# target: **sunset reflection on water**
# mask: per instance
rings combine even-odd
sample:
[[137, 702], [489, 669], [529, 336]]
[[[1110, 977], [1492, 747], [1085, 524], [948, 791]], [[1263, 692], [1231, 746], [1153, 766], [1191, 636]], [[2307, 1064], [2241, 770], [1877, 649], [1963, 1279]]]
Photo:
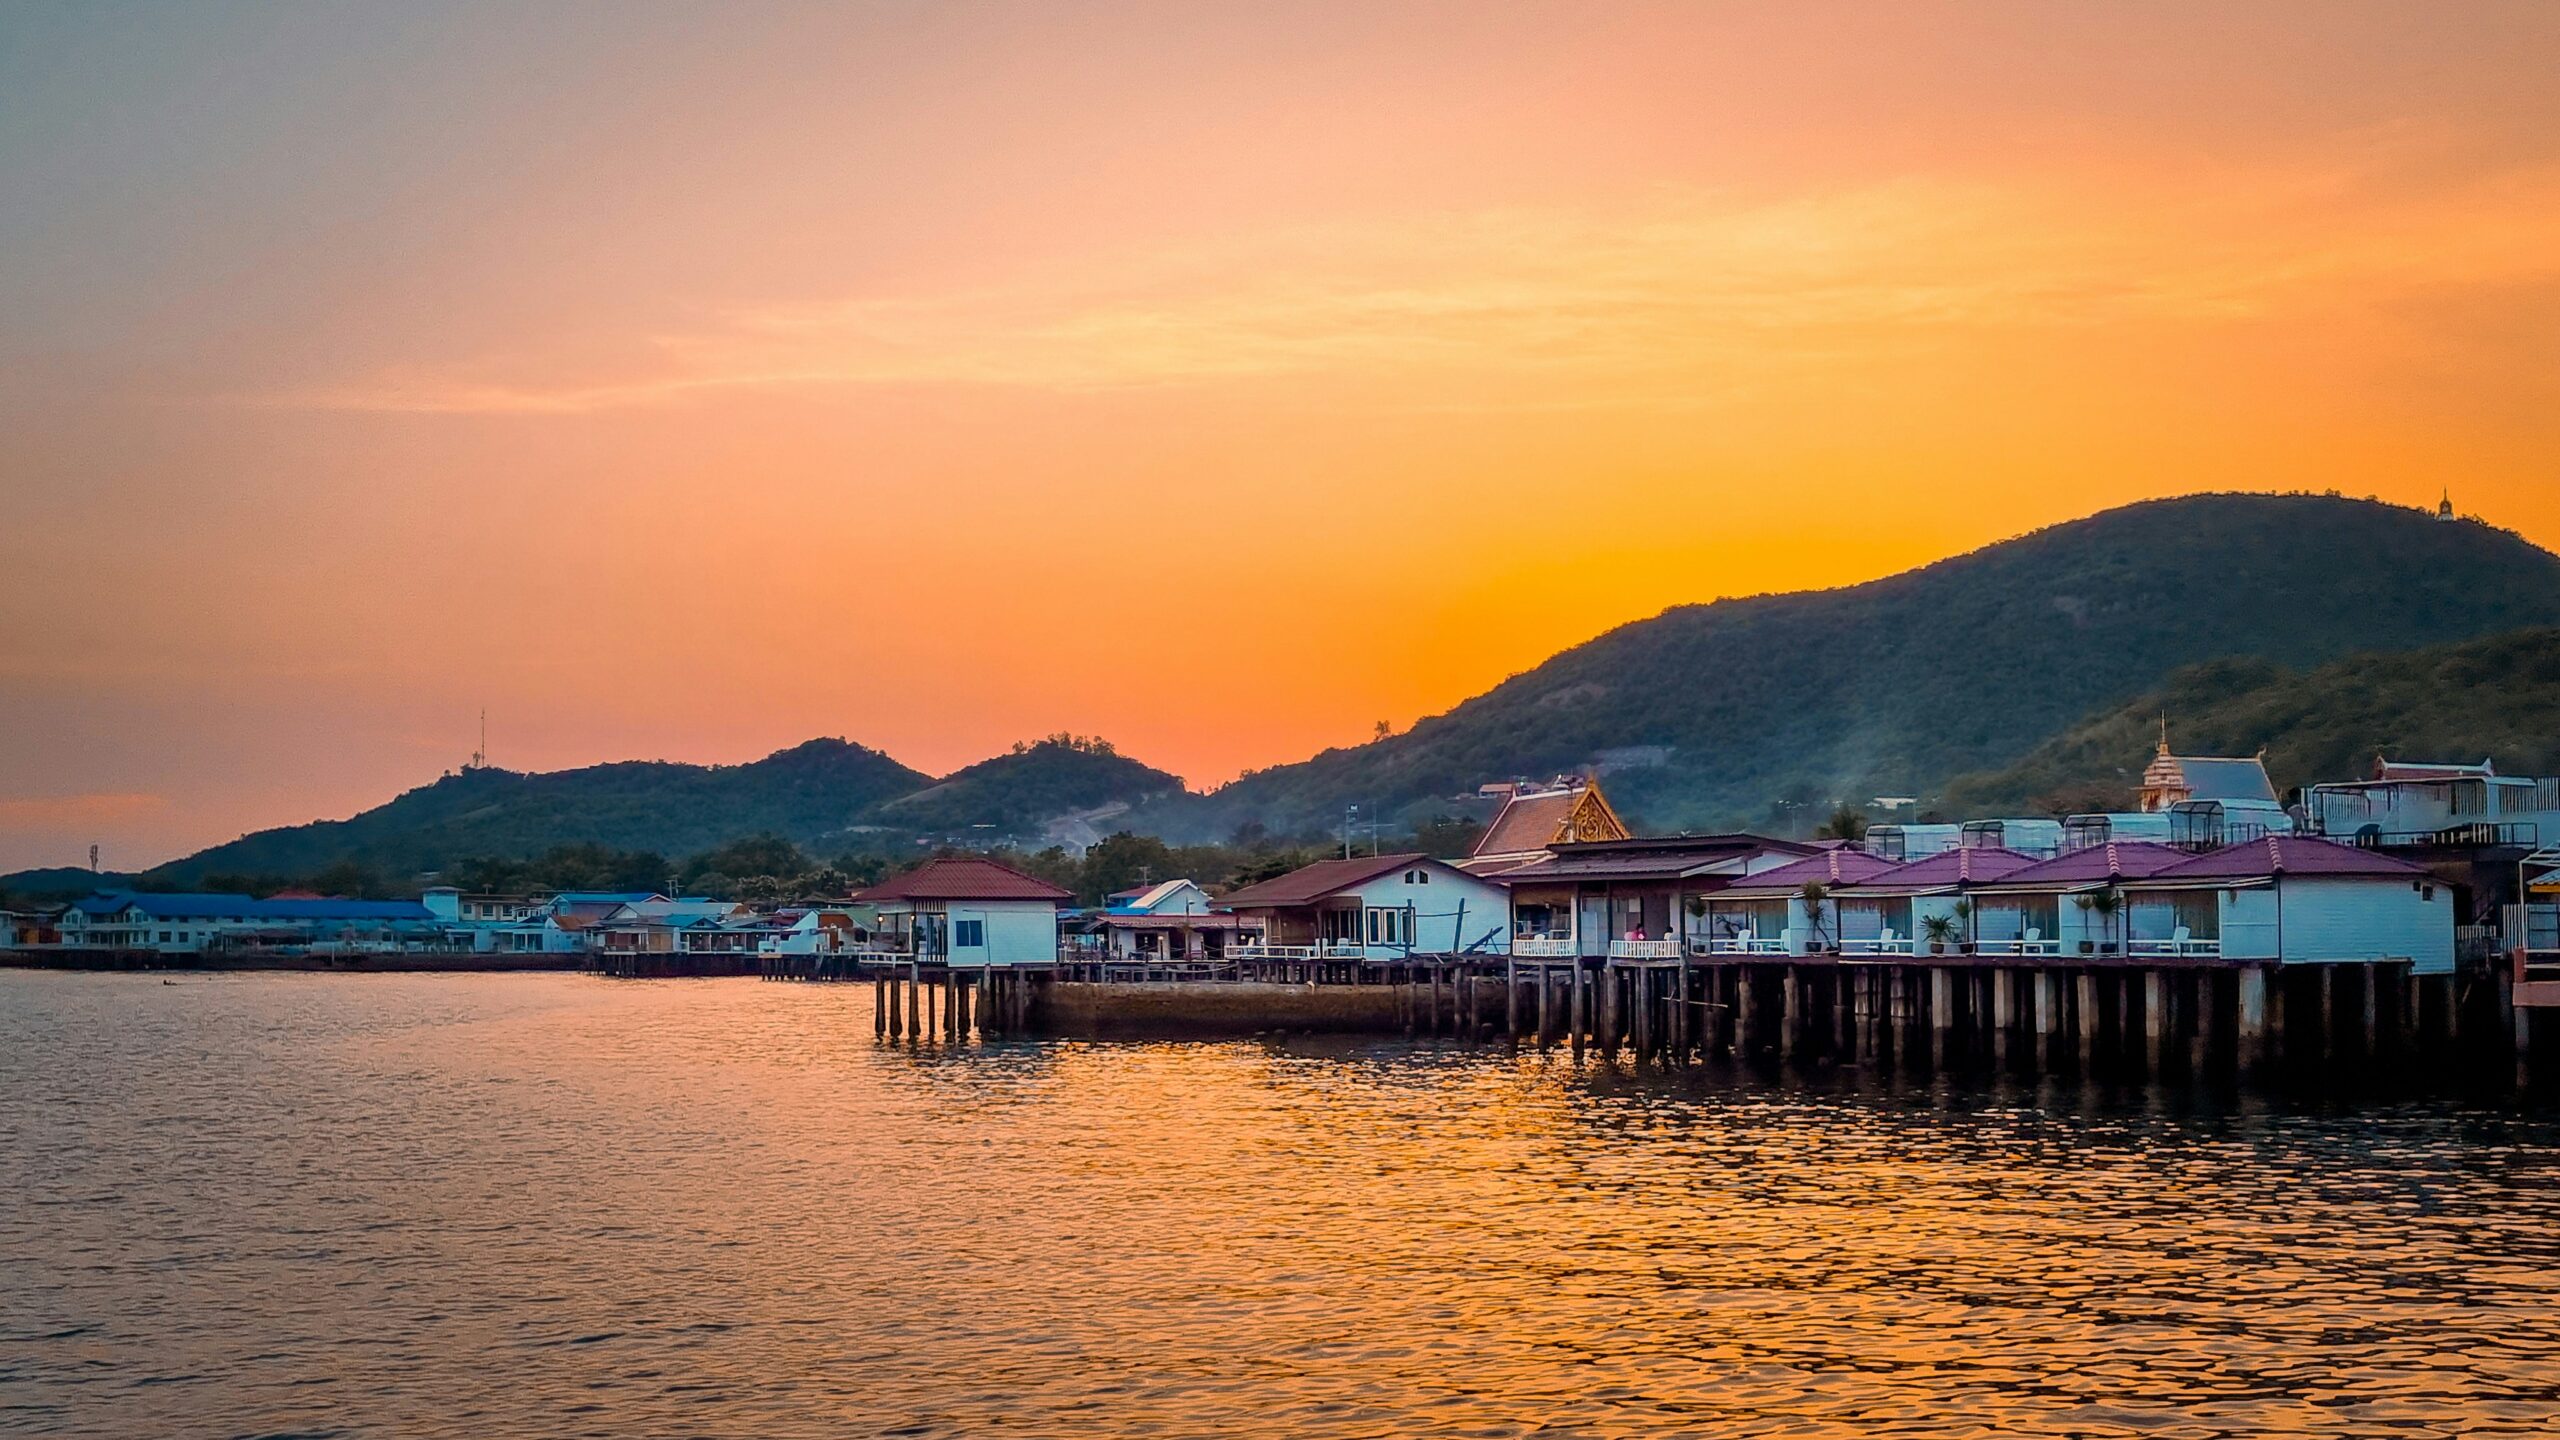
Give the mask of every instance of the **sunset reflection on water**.
[[2332, 1113], [2168, 1094], [1769, 1082], [1711, 1069], [1669, 1077], [1490, 1048], [1370, 1043], [879, 1045], [866, 989], [549, 977], [138, 977], [1, 974], [0, 1001], [0, 1431], [73, 1434], [1617, 1434], [2546, 1434], [2560, 1371], [2550, 1206], [2560, 1195], [2560, 1127], [2435, 1104]]

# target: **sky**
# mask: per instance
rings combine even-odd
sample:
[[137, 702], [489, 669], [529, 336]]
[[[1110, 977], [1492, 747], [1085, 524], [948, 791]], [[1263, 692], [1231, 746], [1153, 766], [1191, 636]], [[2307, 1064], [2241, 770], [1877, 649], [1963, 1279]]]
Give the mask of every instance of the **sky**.
[[1112, 4], [14, 4], [0, 9], [0, 861], [138, 868], [253, 829], [353, 813], [463, 762], [487, 710], [491, 760], [521, 770], [644, 757], [734, 764], [817, 735], [845, 735], [939, 773], [1055, 730], [1093, 734], [1203, 786], [1439, 712], [1578, 641], [1682, 602], [1861, 581], [2149, 495], [2314, 489], [2459, 508], [2560, 546], [2560, 5], [2518, 4]]

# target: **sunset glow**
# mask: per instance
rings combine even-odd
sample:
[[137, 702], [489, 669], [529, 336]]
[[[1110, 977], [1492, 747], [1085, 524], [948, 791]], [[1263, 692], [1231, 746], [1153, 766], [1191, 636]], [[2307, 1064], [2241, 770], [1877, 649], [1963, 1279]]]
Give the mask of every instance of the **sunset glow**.
[[148, 864], [251, 828], [351, 813], [463, 760], [486, 706], [496, 763], [537, 770], [631, 757], [738, 762], [818, 734], [849, 736], [937, 773], [1057, 729], [1094, 734], [1203, 786], [1440, 711], [1564, 647], [1672, 604], [1869, 579], [2134, 498], [2215, 489], [2332, 489], [2466, 511], [2560, 547], [2560, 19], [2546, 4], [2470, 5], [2458, 30], [2405, 6], [1449, 6], [1057, 6], [13, 9], [0, 17], [0, 406], [13, 537], [0, 598], [0, 864]]

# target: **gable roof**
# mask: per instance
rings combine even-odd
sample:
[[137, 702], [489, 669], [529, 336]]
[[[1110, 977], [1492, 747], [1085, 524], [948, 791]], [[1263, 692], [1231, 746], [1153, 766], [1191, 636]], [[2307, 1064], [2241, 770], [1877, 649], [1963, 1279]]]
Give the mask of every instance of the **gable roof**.
[[1842, 888], [1843, 895], [1909, 893], [1985, 884], [2014, 874], [2038, 863], [2033, 857], [2001, 847], [1978, 846], [1938, 852]]
[[1859, 849], [1844, 847], [1830, 849], [1752, 876], [1723, 892], [1728, 895], [1779, 896], [1792, 894], [1808, 884], [1853, 885], [1899, 868], [1895, 863]]
[[1817, 853], [1817, 847], [1801, 842], [1773, 839], [1744, 832], [1713, 835], [1665, 837], [1559, 844], [1544, 856], [1499, 872], [1504, 884], [1583, 880], [1671, 880], [1693, 878], [1720, 866], [1745, 864], [1760, 854], [1801, 857]]
[[1044, 900], [1056, 903], [1073, 899], [1070, 891], [985, 857], [955, 856], [930, 859], [921, 866], [858, 892], [852, 899], [858, 902], [937, 900]]
[[2430, 875], [2423, 867], [2383, 853], [2304, 836], [2268, 836], [2196, 855], [2150, 876], [2158, 881], [2268, 879], [2283, 875], [2366, 877], [2406, 880]]
[[2128, 878], [2145, 878], [2191, 858], [2188, 852], [2165, 844], [2141, 841], [2112, 841], [2074, 851], [2018, 869], [1991, 883], [1992, 888], [2007, 889], [2070, 888], [2076, 886], [2101, 885]]
[[1323, 860], [1230, 893], [1220, 903], [1228, 910], [1309, 904], [1400, 869], [1430, 868], [1495, 885], [1504, 882], [1462, 871], [1447, 862], [1417, 852]]
[[1531, 854], [1561, 843], [1623, 839], [1630, 833], [1595, 783], [1537, 792], [1512, 794], [1469, 854], [1471, 859]]

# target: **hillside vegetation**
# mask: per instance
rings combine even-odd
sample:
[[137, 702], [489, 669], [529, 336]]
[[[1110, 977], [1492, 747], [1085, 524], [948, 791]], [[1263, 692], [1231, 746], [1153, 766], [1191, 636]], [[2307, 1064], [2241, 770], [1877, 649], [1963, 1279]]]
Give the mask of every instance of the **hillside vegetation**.
[[866, 818], [870, 823], [910, 831], [956, 833], [987, 829], [1011, 835], [1060, 816], [1117, 806], [1127, 807], [1183, 791], [1181, 778], [1121, 755], [1106, 742], [1060, 734], [964, 768], [923, 789], [882, 802]]
[[2248, 755], [2265, 749], [2269, 771], [2280, 790], [2367, 774], [2377, 752], [2401, 759], [2470, 762], [2491, 758], [2505, 774], [2560, 774], [2560, 629], [2544, 628], [2411, 652], [2358, 655], [2301, 673], [2263, 660], [2220, 661], [2177, 671], [2156, 691], [2071, 728], [2007, 768], [1963, 778], [1949, 786], [1938, 808], [1957, 816], [2053, 813], [2122, 807], [2155, 750], [2160, 717], [2167, 715], [2175, 748], [2185, 753]]
[[1207, 834], [1253, 819], [1280, 831], [1317, 826], [1352, 801], [1375, 813], [1415, 813], [1491, 777], [1572, 770], [1629, 747], [1657, 747], [1647, 765], [1607, 774], [1613, 800], [1651, 829], [1761, 821], [1774, 799], [1931, 792], [1952, 776], [2007, 765], [2083, 718], [2152, 690], [2174, 669], [2229, 656], [2307, 667], [2361, 651], [2412, 649], [2560, 622], [2560, 559], [2505, 531], [2372, 502], [2313, 496], [2213, 495], [2136, 504], [1858, 587], [1688, 606], [1611, 631], [1399, 736], [1241, 778], [1182, 819]]
[[455, 773], [351, 818], [259, 832], [198, 853], [153, 873], [183, 882], [210, 873], [305, 875], [347, 861], [391, 875], [429, 870], [464, 857], [528, 857], [564, 844], [586, 843], [673, 856], [698, 852], [743, 835], [768, 833], [815, 845], [840, 837], [870, 806], [930, 783], [929, 778], [879, 752], [841, 740], [820, 739], [735, 767], [632, 761], [534, 775], [485, 768]]

